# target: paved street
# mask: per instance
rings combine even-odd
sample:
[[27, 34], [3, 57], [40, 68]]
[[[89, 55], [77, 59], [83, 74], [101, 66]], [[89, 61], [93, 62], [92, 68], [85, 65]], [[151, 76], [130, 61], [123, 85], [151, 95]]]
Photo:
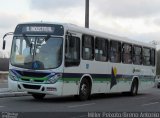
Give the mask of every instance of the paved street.
[[[94, 95], [91, 100], [85, 101], [79, 101], [72, 96], [59, 97], [51, 96], [46, 96], [44, 100], [38, 101], [32, 98], [32, 96], [27, 96], [24, 94], [18, 93], [14, 93], [6, 92], [6, 94], [2, 93], [1, 96], [7, 96], [5, 97], [1, 97], [0, 100], [0, 118], [4, 116], [4, 118], [5, 118], [7, 112], [8, 113], [19, 113], [17, 114], [21, 117], [25, 117], [24, 116], [33, 118], [37, 117], [41, 118], [46, 117], [46, 111], [47, 113], [47, 117], [52, 118], [53, 116], [56, 118], [87, 118], [89, 117], [89, 113], [91, 113], [91, 117], [97, 117], [92, 115], [92, 113], [99, 112], [102, 118], [102, 112], [159, 112], [160, 110], [160, 89], [154, 88], [151, 89], [139, 92], [138, 96], [133, 97], [118, 93], [110, 94], [106, 94]], [[6, 91], [8, 91], [7, 89], [8, 85], [7, 84], [7, 80], [5, 81], [1, 81], [0, 86], [0, 90], [6, 88]], [[10, 97], [12, 96], [19, 96], [17, 97]], [[98, 114], [93, 114], [96, 115]]]
[[160, 110], [160, 89], [153, 88], [148, 90], [140, 92], [138, 96], [132, 97], [117, 93], [118, 94], [116, 94], [94, 95], [92, 99], [93, 100], [83, 101], [79, 101], [75, 99], [75, 98], [71, 96], [62, 97], [46, 96], [45, 100], [38, 101], [33, 99], [32, 96], [12, 97], [0, 98], [0, 111], [3, 112], [96, 112], [124, 112], [159, 112]]

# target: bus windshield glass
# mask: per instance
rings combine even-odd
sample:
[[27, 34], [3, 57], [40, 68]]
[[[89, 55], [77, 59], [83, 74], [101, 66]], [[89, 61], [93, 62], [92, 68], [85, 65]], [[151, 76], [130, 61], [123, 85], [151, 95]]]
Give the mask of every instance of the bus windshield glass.
[[41, 70], [48, 69], [52, 69], [56, 68], [60, 66], [62, 62], [62, 52], [63, 38], [59, 37], [52, 37], [48, 35], [49, 36], [36, 36], [32, 37], [26, 36], [19, 37], [15, 36], [13, 40], [12, 46], [11, 57], [11, 63], [14, 67], [15, 66], [28, 69], [34, 69]]

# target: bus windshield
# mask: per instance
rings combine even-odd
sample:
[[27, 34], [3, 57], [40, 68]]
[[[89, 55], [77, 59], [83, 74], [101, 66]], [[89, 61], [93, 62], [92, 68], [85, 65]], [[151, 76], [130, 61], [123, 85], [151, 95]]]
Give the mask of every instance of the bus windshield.
[[48, 69], [52, 69], [56, 68], [60, 66], [62, 62], [62, 50], [63, 38], [59, 37], [52, 37], [48, 35], [49, 36], [20, 36], [15, 36], [13, 39], [11, 54], [11, 63], [14, 67], [15, 66], [28, 69], [34, 69], [41, 70]]

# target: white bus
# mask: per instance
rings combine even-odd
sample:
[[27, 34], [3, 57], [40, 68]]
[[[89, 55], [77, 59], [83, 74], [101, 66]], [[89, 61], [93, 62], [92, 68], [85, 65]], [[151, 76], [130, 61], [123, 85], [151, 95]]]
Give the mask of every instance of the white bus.
[[8, 81], [10, 90], [15, 91], [25, 91], [32, 95], [36, 99], [43, 99], [46, 94], [50, 94], [60, 96], [73, 95], [77, 96], [81, 100], [85, 100], [89, 99], [92, 94], [99, 93], [124, 92], [127, 92], [131, 95], [136, 95], [139, 90], [150, 88], [154, 86], [154, 80], [156, 73], [156, 52], [155, 45], [145, 43], [136, 41], [130, 40], [124, 37], [120, 37], [112, 35], [105, 33], [95, 31], [85, 28], [70, 24], [46, 23], [38, 23], [28, 23], [18, 24], [13, 34], [13, 39], [11, 51], [9, 70], [9, 74]]

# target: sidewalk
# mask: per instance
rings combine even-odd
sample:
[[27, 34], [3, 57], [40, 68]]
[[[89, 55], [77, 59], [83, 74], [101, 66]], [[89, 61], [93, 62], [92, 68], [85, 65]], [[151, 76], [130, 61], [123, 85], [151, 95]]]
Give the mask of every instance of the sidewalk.
[[8, 81], [6, 76], [4, 77], [5, 76], [2, 77], [1, 75], [0, 80], [0, 98], [7, 97], [17, 97], [30, 95], [25, 92], [13, 92], [8, 89]]

